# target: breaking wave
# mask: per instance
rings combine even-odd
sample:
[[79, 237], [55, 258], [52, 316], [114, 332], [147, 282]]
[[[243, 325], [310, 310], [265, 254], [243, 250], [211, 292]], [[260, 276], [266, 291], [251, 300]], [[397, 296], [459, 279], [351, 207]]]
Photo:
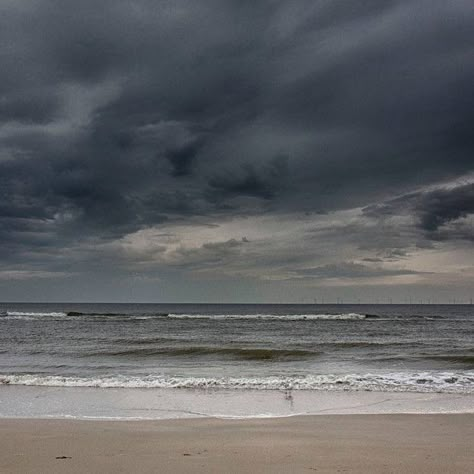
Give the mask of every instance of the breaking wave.
[[9, 317], [13, 319], [20, 319], [24, 318], [27, 319], [35, 317], [63, 317], [67, 316], [67, 313], [61, 312], [31, 312], [11, 311], [1, 312], [1, 316], [5, 317]]
[[458, 372], [432, 372], [425, 372], [373, 374], [319, 375], [299, 377], [285, 377], [281, 376], [271, 377], [240, 378], [180, 377], [150, 376], [141, 377], [123, 376], [89, 377], [75, 377], [36, 375], [32, 374], [12, 375], [0, 375], [0, 384], [12, 385], [66, 387], [125, 388], [199, 389], [290, 390], [349, 391], [362, 391], [442, 393], [474, 393], [474, 371]]
[[[408, 316], [383, 316], [375, 314], [367, 314], [350, 312], [346, 313], [284, 314], [270, 314], [266, 313], [254, 314], [229, 314], [191, 313], [167, 313], [163, 312], [147, 313], [93, 312], [67, 311], [61, 312], [44, 312], [14, 311], [0, 311], [0, 319], [14, 319], [33, 320], [39, 318], [44, 319], [55, 320], [59, 319], [66, 320], [70, 319], [107, 320], [126, 320], [179, 319], [224, 320], [268, 320], [291, 321], [326, 320], [331, 321], [335, 320], [352, 321], [358, 320], [393, 321], [431, 321], [444, 318], [440, 316], [406, 315]], [[450, 318], [453, 322], [458, 319]]]
[[31, 312], [7, 311], [0, 314], [3, 319], [17, 319], [32, 320], [37, 318], [48, 319], [101, 318], [118, 318], [142, 320], [167, 318], [174, 319], [196, 319], [219, 320], [236, 320], [240, 319], [257, 320], [275, 320], [288, 321], [311, 320], [354, 320], [375, 319], [379, 316], [354, 313], [328, 314], [198, 314], [164, 313], [142, 314], [112, 313], [84, 312], [71, 311], [67, 312]]
[[163, 318], [169, 315], [166, 313], [158, 313], [146, 315], [137, 315], [125, 313], [117, 313], [109, 312], [105, 313], [95, 312], [79, 312], [75, 311], [61, 312], [37, 312], [5, 311], [0, 313], [0, 319], [12, 319], [29, 320], [42, 319], [55, 320], [60, 319], [64, 320], [73, 319], [99, 319], [107, 318], [112, 320], [115, 319], [146, 319]]
[[368, 315], [356, 313], [326, 314], [257, 314], [178, 314], [170, 313], [167, 317], [178, 319], [214, 319], [218, 320], [235, 319], [257, 319], [280, 320], [287, 320], [291, 321], [300, 320], [360, 320], [374, 318], [378, 316], [372, 315]]

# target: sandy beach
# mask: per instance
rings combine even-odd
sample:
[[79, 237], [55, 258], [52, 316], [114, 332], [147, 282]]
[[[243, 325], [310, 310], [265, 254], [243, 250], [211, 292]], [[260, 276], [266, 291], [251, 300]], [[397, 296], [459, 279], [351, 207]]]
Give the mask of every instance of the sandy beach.
[[443, 415], [326, 415], [267, 419], [235, 420], [201, 419], [147, 421], [85, 421], [30, 419], [0, 419], [0, 473], [109, 473], [126, 472], [149, 473], [192, 473], [312, 472], [466, 473], [474, 470], [474, 414], [447, 414]]

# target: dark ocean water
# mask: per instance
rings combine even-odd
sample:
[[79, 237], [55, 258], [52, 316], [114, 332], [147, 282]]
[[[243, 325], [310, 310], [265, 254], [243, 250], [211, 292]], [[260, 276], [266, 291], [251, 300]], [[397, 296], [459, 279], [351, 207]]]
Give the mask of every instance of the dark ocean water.
[[191, 304], [25, 304], [1, 303], [0, 308], [0, 384], [62, 386], [188, 388], [204, 389], [351, 390], [474, 393], [474, 307], [469, 305], [213, 305]]

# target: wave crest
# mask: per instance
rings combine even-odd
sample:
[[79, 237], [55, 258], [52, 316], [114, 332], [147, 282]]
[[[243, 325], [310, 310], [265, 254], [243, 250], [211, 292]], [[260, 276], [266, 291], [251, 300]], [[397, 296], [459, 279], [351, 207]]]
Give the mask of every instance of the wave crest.
[[2, 312], [2, 316], [7, 317], [20, 319], [24, 318], [43, 317], [65, 317], [68, 313], [60, 312], [32, 312], [12, 311], [7, 311], [3, 313]]
[[474, 393], [474, 371], [458, 372], [431, 372], [371, 374], [319, 375], [300, 377], [264, 377], [246, 378], [176, 377], [154, 376], [137, 377], [125, 376], [85, 377], [48, 376], [31, 374], [11, 375], [0, 375], [0, 384], [13, 385], [67, 387], [124, 388], [201, 389], [215, 389], [276, 390], [311, 390], [334, 391], [358, 391], [454, 393]]
[[141, 314], [134, 314], [106, 312], [81, 312], [77, 311], [59, 312], [33, 312], [7, 311], [0, 314], [3, 319], [16, 319], [33, 320], [37, 318], [48, 319], [65, 319], [86, 318], [95, 319], [104, 318], [112, 320], [118, 318], [142, 320], [167, 318], [174, 319], [195, 319], [218, 320], [269, 320], [292, 321], [321, 320], [356, 320], [375, 319], [380, 317], [376, 315], [353, 313], [325, 314], [327, 313], [315, 314], [207, 314], [163, 313]]
[[324, 314], [255, 314], [190, 314], [170, 313], [167, 317], [178, 319], [214, 319], [218, 320], [235, 319], [256, 319], [279, 320], [286, 320], [290, 321], [301, 320], [360, 320], [377, 317], [375, 316], [356, 313]]

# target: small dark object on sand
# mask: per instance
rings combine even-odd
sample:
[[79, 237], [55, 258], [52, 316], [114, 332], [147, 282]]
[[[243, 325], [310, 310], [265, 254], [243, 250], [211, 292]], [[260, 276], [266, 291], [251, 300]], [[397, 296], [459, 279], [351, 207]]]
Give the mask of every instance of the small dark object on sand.
[[69, 456], [56, 456], [56, 459], [71, 459], [71, 457]]

